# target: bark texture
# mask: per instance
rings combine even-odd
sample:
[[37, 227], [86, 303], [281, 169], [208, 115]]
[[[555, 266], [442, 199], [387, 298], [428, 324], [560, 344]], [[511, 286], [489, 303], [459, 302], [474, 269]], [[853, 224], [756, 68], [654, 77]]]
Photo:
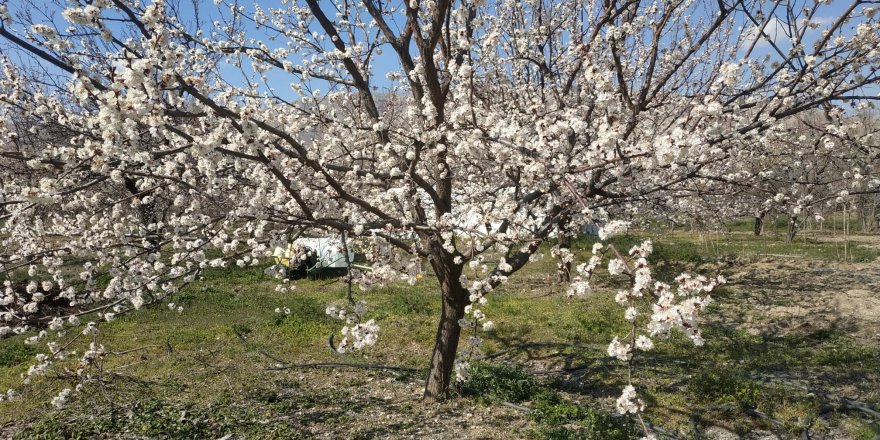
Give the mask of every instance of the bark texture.
[[441, 251], [434, 253], [431, 263], [439, 281], [442, 300], [441, 313], [435, 338], [435, 344], [429, 367], [429, 371], [424, 390], [424, 398], [438, 401], [443, 400], [448, 396], [458, 346], [461, 334], [461, 328], [458, 322], [464, 315], [464, 310], [470, 299], [467, 291], [461, 284], [459, 278], [462, 272], [461, 266], [453, 263], [452, 256]]

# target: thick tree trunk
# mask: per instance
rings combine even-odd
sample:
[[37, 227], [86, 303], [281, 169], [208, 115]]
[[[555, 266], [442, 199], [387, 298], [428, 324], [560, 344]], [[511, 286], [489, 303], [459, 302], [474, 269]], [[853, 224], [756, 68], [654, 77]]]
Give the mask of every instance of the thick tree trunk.
[[447, 397], [449, 389], [461, 332], [461, 328], [458, 322], [464, 315], [464, 310], [470, 300], [467, 290], [460, 284], [461, 266], [453, 263], [447, 254], [442, 257], [432, 259], [432, 265], [439, 280], [442, 299], [441, 314], [435, 339], [435, 343], [424, 391], [424, 399], [442, 400]]
[[756, 236], [760, 236], [762, 233], [764, 226], [764, 213], [759, 214], [761, 215], [755, 215], [754, 234]]
[[789, 215], [787, 235], [787, 241], [791, 242], [796, 236], [798, 232], [797, 216]]

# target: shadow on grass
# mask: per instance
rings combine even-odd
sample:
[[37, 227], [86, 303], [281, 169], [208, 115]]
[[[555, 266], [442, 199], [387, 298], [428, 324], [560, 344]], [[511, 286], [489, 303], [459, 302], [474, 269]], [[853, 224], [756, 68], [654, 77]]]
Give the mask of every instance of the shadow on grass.
[[[671, 426], [686, 430], [697, 430], [714, 425], [743, 434], [759, 429], [775, 431], [780, 434], [800, 436], [804, 431], [818, 432], [840, 422], [845, 413], [854, 421], [865, 415], [851, 406], [840, 405], [845, 393], [854, 393], [875, 408], [880, 398], [869, 384], [880, 382], [880, 348], [858, 343], [839, 330], [827, 329], [776, 338], [754, 335], [716, 325], [704, 328], [707, 345], [698, 349], [682, 338], [658, 342], [655, 350], [639, 354], [633, 365], [634, 380], [648, 407], [647, 417], [662, 426]], [[626, 383], [626, 366], [609, 358], [594, 345], [585, 346], [548, 342], [531, 342], [523, 336], [512, 338], [498, 338], [507, 348], [487, 357], [494, 362], [504, 361], [516, 365], [548, 365], [546, 370], [529, 369], [542, 380], [539, 388], [554, 392], [563, 392], [579, 401], [612, 402]]]

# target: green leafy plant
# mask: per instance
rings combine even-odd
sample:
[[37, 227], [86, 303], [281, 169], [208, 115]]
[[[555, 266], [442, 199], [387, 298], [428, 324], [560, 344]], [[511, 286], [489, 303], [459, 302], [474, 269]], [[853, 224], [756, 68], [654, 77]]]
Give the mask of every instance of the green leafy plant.
[[529, 417], [538, 425], [532, 432], [538, 438], [550, 439], [625, 440], [639, 437], [639, 433], [632, 419], [618, 416], [605, 411], [590, 408], [565, 400], [559, 393], [551, 391], [544, 391], [535, 395], [532, 404], [532, 411]]
[[538, 384], [534, 377], [520, 367], [503, 364], [495, 364], [480, 362], [474, 362], [469, 365], [468, 378], [461, 386], [465, 394], [473, 394], [485, 399], [515, 402], [521, 402], [530, 398], [538, 389]]

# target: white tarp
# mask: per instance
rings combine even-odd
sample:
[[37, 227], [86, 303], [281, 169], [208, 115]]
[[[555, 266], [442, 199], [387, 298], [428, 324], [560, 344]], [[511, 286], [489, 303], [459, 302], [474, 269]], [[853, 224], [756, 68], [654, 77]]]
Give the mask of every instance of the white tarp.
[[[347, 268], [346, 261], [343, 251], [343, 246], [341, 240], [337, 238], [323, 237], [299, 237], [285, 249], [281, 247], [276, 247], [273, 253], [274, 257], [280, 260], [288, 260], [301, 253], [303, 247], [307, 247], [315, 252], [318, 262], [316, 267], [333, 268]], [[354, 253], [349, 247], [349, 261], [354, 261]]]

